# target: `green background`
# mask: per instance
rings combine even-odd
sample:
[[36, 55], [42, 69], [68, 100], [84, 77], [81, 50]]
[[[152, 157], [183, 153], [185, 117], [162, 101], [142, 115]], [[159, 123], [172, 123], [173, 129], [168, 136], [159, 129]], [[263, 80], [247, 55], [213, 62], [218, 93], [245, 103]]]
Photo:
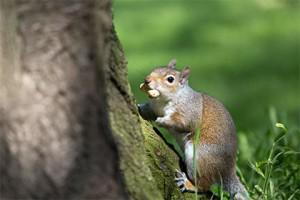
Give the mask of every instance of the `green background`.
[[123, 45], [128, 62], [129, 78], [133, 92], [138, 102], [146, 101], [146, 96], [137, 88], [143, 79], [155, 66], [167, 64], [171, 58], [176, 57], [179, 69], [188, 64], [192, 69], [190, 80], [190, 85], [196, 90], [205, 92], [215, 97], [223, 102], [232, 114], [238, 128], [245, 130], [264, 127], [268, 119], [267, 112], [269, 107], [273, 106], [289, 120], [295, 123], [300, 111], [299, 84], [299, 55], [300, 18], [299, 5], [294, 1], [245, 1], [223, 0], [175, 1], [134, 1], [116, 0], [114, 4], [114, 19], [117, 32]]

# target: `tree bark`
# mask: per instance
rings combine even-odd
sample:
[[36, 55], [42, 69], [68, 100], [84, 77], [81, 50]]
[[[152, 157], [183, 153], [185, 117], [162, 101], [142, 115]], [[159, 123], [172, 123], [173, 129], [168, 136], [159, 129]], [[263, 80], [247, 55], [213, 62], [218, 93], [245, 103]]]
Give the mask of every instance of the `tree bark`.
[[0, 172], [0, 199], [158, 199], [191, 199], [193, 194], [181, 194], [174, 182], [174, 170], [179, 168], [179, 158], [155, 132], [152, 126], [139, 117], [127, 78], [126, 60], [112, 24], [111, 4], [110, 0], [57, 0], [53, 1], [39, 0], [0, 0], [0, 7]]

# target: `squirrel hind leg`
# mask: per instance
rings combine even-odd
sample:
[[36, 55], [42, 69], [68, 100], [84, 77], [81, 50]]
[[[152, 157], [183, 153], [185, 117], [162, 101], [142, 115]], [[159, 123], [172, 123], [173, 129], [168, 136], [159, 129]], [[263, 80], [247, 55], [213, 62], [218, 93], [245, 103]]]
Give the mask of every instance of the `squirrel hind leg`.
[[234, 174], [230, 180], [229, 180], [225, 186], [225, 189], [228, 190], [231, 196], [234, 200], [246, 200], [250, 199], [249, 196], [249, 195], [243, 184], [242, 184], [237, 176], [237, 175]]
[[240, 193], [236, 193], [233, 198], [235, 200], [248, 200], [249, 198], [247, 194], [243, 194], [239, 192]]
[[187, 177], [185, 173], [178, 170], [176, 170], [176, 177], [175, 179], [176, 183], [179, 188], [181, 192], [189, 191], [190, 192], [197, 192], [197, 189], [193, 184]]

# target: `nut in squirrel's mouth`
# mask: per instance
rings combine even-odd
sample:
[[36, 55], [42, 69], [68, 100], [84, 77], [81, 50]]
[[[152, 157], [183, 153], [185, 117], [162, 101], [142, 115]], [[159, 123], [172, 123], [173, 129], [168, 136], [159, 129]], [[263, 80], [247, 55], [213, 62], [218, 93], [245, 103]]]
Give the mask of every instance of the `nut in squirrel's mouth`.
[[145, 92], [147, 93], [149, 98], [156, 98], [160, 96], [160, 92], [158, 90], [150, 88], [150, 86], [144, 82], [145, 83], [141, 83], [140, 85], [140, 89]]

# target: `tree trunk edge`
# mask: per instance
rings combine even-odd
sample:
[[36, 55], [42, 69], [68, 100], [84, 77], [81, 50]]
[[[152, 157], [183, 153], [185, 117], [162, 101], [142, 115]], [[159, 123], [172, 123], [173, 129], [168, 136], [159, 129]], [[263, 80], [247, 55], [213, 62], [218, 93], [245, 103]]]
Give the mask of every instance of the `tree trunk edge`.
[[[164, 141], [154, 130], [152, 125], [141, 118], [138, 113], [135, 100], [128, 80], [127, 63], [121, 43], [118, 38], [116, 31], [113, 26], [112, 33], [112, 40], [110, 58], [110, 66], [106, 66], [106, 80], [108, 83], [107, 87], [109, 91], [107, 91], [110, 121], [113, 135], [117, 143], [119, 151], [121, 172], [124, 176], [124, 181], [131, 199], [191, 199], [195, 199], [193, 193], [181, 193], [174, 181], [175, 169], [179, 169], [179, 157]], [[120, 99], [125, 100], [120, 103]], [[124, 129], [124, 132], [119, 130]]]

